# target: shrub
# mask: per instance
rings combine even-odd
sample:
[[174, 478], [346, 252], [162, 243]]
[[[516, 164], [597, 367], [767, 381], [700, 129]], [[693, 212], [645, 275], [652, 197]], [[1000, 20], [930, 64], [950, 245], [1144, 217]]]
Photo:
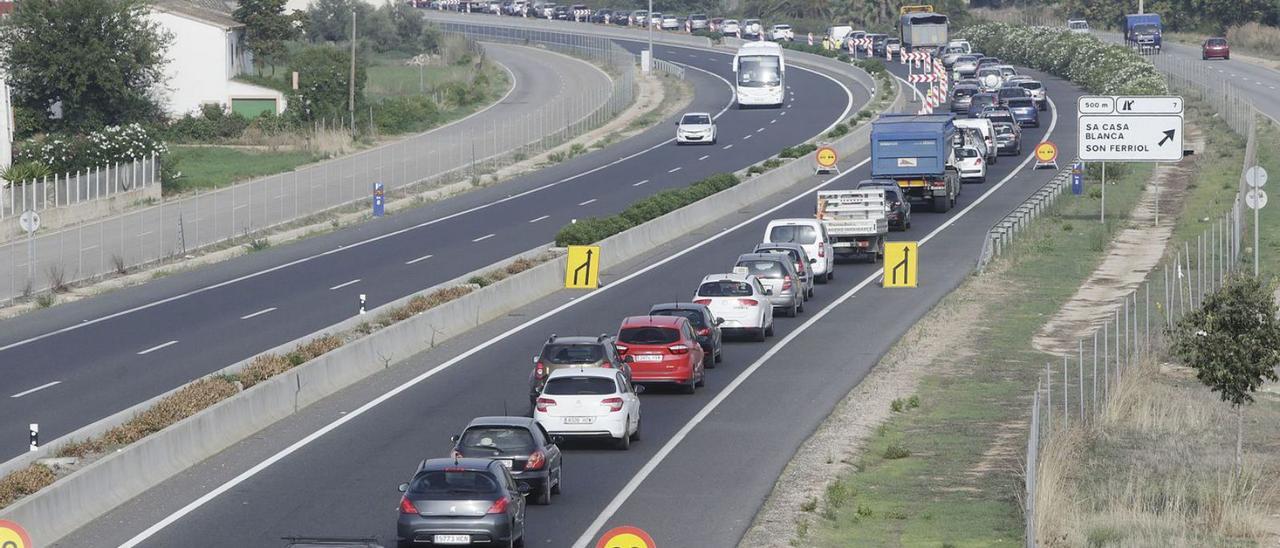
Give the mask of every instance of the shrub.
[[436, 124], [440, 118], [440, 111], [436, 106], [435, 101], [426, 95], [405, 95], [398, 97], [391, 97], [384, 99], [373, 106], [373, 123], [378, 127], [378, 131], [389, 134], [405, 133]]
[[902, 399], [898, 398], [893, 400], [890, 405], [891, 411], [894, 412], [901, 412], [904, 410], [905, 404]]
[[806, 143], [798, 145], [784, 148], [779, 154], [779, 158], [799, 158], [816, 151], [817, 146], [813, 144]]
[[920, 397], [917, 395], [912, 395], [907, 401], [907, 408], [911, 409], [920, 408]]
[[775, 158], [771, 158], [765, 161], [760, 165], [766, 170], [770, 170], [778, 167], [783, 164], [782, 160]]
[[10, 474], [0, 479], [0, 508], [4, 508], [10, 504], [53, 483], [56, 479], [52, 470], [43, 464], [34, 464]]
[[738, 184], [740, 179], [731, 174], [717, 174], [680, 189], [670, 189], [643, 199], [633, 204], [618, 215], [600, 218], [590, 218], [566, 225], [556, 234], [556, 246], [581, 245], [593, 243], [717, 193]]
[[491, 283], [485, 276], [473, 276], [468, 279], [467, 283], [481, 287], [485, 287]]
[[164, 137], [171, 142], [213, 142], [240, 137], [249, 125], [249, 120], [238, 113], [230, 112], [221, 105], [203, 105], [200, 113], [195, 115], [189, 113], [180, 118], [171, 121], [163, 130]]
[[9, 167], [0, 172], [0, 177], [11, 184], [16, 185], [33, 182], [53, 174], [47, 166], [37, 161], [32, 161], [28, 160], [10, 165]]
[[803, 512], [811, 512], [815, 510], [817, 506], [817, 501], [814, 497], [810, 497], [800, 505], [800, 510]]
[[[832, 130], [827, 133], [827, 137], [833, 139], [841, 137], [849, 133], [850, 129], [849, 125], [843, 123], [839, 123], [834, 126]], [[854, 124], [857, 122], [850, 121]]]
[[911, 454], [909, 450], [899, 443], [895, 442], [890, 444], [884, 449], [883, 458], [889, 460], [899, 459], [908, 457]]
[[693, 32], [693, 36], [706, 37], [714, 44], [718, 45], [723, 42], [723, 33], [716, 31], [699, 30]]

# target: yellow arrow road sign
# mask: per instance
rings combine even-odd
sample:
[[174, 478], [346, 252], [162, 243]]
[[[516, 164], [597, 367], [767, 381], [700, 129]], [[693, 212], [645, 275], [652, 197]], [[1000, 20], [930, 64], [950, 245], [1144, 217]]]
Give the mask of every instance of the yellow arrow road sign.
[[565, 281], [565, 287], [569, 289], [594, 289], [598, 287], [600, 250], [600, 246], [569, 246], [568, 251]]
[[917, 287], [918, 259], [918, 242], [888, 242], [885, 244], [884, 259], [885, 270], [883, 277], [883, 287], [889, 288], [896, 287]]

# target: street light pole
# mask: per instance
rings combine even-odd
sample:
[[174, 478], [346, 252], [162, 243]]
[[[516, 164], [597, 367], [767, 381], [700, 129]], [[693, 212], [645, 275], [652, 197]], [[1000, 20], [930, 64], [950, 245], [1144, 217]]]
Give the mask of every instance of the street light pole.
[[648, 27], [648, 44], [649, 58], [648, 65], [645, 67], [646, 71], [651, 71], [654, 63], [653, 40], [653, 27], [652, 23], [653, 17], [653, 4], [652, 0], [648, 0], [648, 11], [646, 14], [646, 20], [645, 22]]

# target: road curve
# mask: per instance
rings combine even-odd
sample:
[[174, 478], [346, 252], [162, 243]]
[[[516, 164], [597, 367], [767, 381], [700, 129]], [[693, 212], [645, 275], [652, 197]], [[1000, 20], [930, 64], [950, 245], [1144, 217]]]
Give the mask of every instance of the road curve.
[[[800, 69], [790, 74], [796, 97], [784, 111], [728, 110], [718, 122], [722, 141], [753, 135], [732, 149], [664, 146], [672, 128], [665, 123], [635, 138], [512, 181], [354, 227], [90, 299], [0, 322], [0, 371], [12, 393], [0, 396], [0, 458], [11, 458], [26, 449], [27, 424], [37, 422], [46, 441], [269, 348], [323, 328], [355, 313], [358, 294], [366, 294], [371, 308], [551, 241], [556, 230], [571, 219], [616, 213], [639, 198], [669, 188], [683, 186], [714, 173], [741, 169], [821, 132], [849, 108], [844, 85]], [[599, 69], [546, 52], [511, 46], [491, 46], [495, 58], [515, 71], [517, 81], [529, 81], [533, 87], [507, 101], [511, 109], [535, 109], [543, 96], [603, 76]], [[691, 110], [719, 112], [729, 104], [729, 55], [681, 48], [679, 62], [702, 69], [687, 71], [696, 94]], [[854, 104], [865, 103], [866, 93], [858, 90]], [[59, 382], [33, 393], [27, 390]]]
[[[643, 311], [652, 303], [688, 298], [703, 274], [727, 270], [736, 256], [759, 241], [769, 218], [812, 216], [814, 183], [787, 201], [757, 205], [602, 275], [607, 286], [591, 294], [561, 292], [517, 311], [334, 396], [187, 471], [63, 540], [68, 547], [94, 541], [114, 545], [136, 537], [140, 546], [272, 545], [281, 535], [379, 535], [385, 543], [394, 540], [396, 485], [410, 474], [419, 459], [448, 454], [449, 438], [473, 416], [523, 411], [528, 360], [549, 334], [613, 332], [622, 316]], [[820, 286], [800, 318], [778, 320], [777, 337], [766, 343], [729, 343], [723, 364], [709, 372], [707, 388], [690, 397], [654, 389], [643, 396], [644, 437], [626, 453], [582, 443], [566, 447], [564, 493], [549, 507], [530, 507], [527, 546], [576, 546], [599, 525], [632, 524], [648, 529], [663, 546], [733, 546], [740, 538], [792, 453], [898, 337], [970, 272], [987, 228], [1046, 182], [1054, 173], [1030, 170], [1024, 158], [1005, 157], [993, 168], [986, 184], [966, 185], [956, 209], [947, 214], [916, 213], [913, 230], [894, 239], [925, 239], [919, 290], [882, 291], [873, 287], [878, 265], [840, 265], [834, 282]], [[1079, 91], [1054, 78], [1044, 79], [1060, 111], [1054, 136], [1065, 159], [1074, 156], [1074, 104]], [[846, 161], [846, 173], [830, 182], [830, 188], [847, 188], [867, 175], [865, 150]], [[405, 389], [403, 384], [441, 364], [449, 367]], [[1026, 130], [1027, 153], [1048, 127]], [[404, 390], [371, 407], [366, 404], [397, 389]], [[798, 331], [816, 313], [828, 316]], [[600, 513], [613, 502], [618, 511], [610, 516]], [[689, 435], [665, 448], [675, 436]]]

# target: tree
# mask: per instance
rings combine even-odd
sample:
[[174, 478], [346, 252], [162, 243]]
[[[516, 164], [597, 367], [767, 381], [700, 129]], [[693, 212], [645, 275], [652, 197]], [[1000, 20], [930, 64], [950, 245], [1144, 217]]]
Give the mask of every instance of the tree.
[[[291, 109], [297, 108], [297, 116], [306, 121], [343, 119], [347, 115], [348, 102], [348, 87], [351, 57], [348, 49], [325, 45], [307, 46], [290, 58], [290, 70], [299, 73], [299, 89], [290, 101]], [[363, 91], [366, 80], [365, 63], [358, 60], [356, 74], [356, 104], [363, 103]]]
[[315, 0], [307, 11], [308, 25], [308, 38], [313, 42], [346, 42], [350, 40], [352, 15], [355, 11], [358, 23], [365, 21], [373, 8], [361, 0]]
[[239, 22], [245, 25], [245, 46], [254, 53], [255, 64], [260, 76], [263, 64], [270, 64], [273, 77], [277, 63], [283, 62], [287, 54], [285, 43], [295, 36], [294, 19], [285, 14], [286, 0], [240, 0], [232, 16]]
[[1240, 474], [1242, 467], [1243, 405], [1254, 402], [1253, 394], [1266, 380], [1277, 381], [1276, 367], [1280, 364], [1280, 323], [1271, 291], [1255, 277], [1238, 275], [1231, 277], [1223, 287], [1209, 296], [1201, 307], [1181, 319], [1169, 332], [1174, 342], [1172, 349], [1174, 355], [1196, 370], [1198, 379], [1235, 408], [1237, 415], [1236, 472]]
[[14, 103], [35, 112], [46, 113], [60, 103], [61, 118], [37, 117], [41, 131], [69, 130], [77, 131], [158, 119], [161, 115], [160, 106], [149, 93], [164, 80], [165, 50], [172, 38], [146, 18], [147, 7], [143, 0], [22, 0], [11, 15], [0, 22], [0, 65], [14, 89]]

